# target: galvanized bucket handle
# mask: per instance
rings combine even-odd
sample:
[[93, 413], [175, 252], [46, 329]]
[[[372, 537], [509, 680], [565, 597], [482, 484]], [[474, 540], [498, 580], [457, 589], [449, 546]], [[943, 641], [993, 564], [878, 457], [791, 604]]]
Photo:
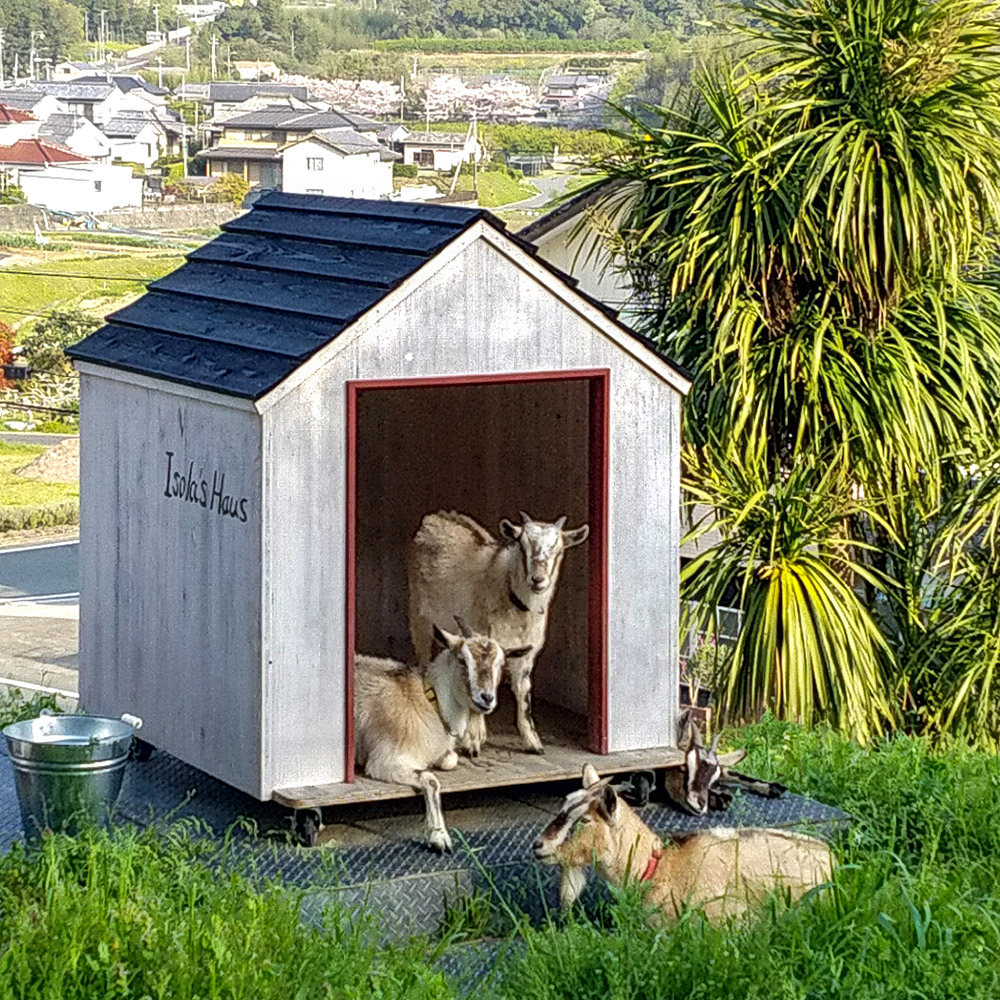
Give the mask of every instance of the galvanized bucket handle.
[[[138, 716], [128, 713], [123, 713], [120, 717], [120, 721], [132, 727], [133, 731], [138, 731], [143, 726], [143, 720]], [[71, 717], [74, 713], [59, 713], [47, 708], [40, 711], [40, 716], [50, 718], [67, 717]], [[107, 736], [103, 737], [92, 735], [89, 740], [90, 745], [94, 745], [106, 740], [121, 738], [120, 737]]]

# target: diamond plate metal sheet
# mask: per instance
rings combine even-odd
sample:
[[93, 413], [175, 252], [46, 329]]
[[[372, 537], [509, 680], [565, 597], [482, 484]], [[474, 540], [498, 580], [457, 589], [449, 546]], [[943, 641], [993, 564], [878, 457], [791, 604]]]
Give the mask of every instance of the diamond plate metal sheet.
[[[457, 848], [452, 855], [436, 855], [424, 843], [422, 802], [416, 799], [328, 809], [324, 818], [338, 832], [365, 842], [306, 849], [291, 840], [290, 810], [252, 798], [162, 752], [154, 751], [148, 760], [129, 763], [118, 808], [119, 819], [141, 826], [164, 825], [183, 819], [197, 820], [196, 830], [228, 845], [225, 862], [253, 878], [281, 880], [290, 886], [307, 890], [302, 905], [303, 920], [318, 921], [324, 906], [333, 901], [365, 909], [375, 917], [378, 933], [391, 937], [436, 931], [453, 900], [474, 891], [499, 893], [507, 903], [537, 922], [558, 911], [558, 871], [533, 863], [530, 846], [574, 783], [459, 794], [445, 797], [445, 814]], [[738, 791], [730, 808], [701, 817], [691, 816], [666, 803], [653, 802], [638, 811], [646, 823], [663, 836], [671, 836], [719, 826], [763, 826], [812, 828], [827, 836], [848, 818], [837, 809], [790, 794], [773, 800]], [[0, 851], [22, 836], [11, 765], [5, 755], [0, 758]], [[596, 914], [608, 896], [605, 887], [592, 877], [581, 901], [586, 911]]]

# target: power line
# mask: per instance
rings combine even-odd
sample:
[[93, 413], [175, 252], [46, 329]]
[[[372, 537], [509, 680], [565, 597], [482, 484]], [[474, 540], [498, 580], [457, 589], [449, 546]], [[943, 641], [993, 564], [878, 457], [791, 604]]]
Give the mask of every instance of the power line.
[[7, 268], [0, 268], [0, 275], [14, 274], [13, 275], [75, 278], [106, 281], [122, 281], [134, 283], [145, 283], [156, 280], [161, 276], [126, 277], [122, 276], [106, 276], [91, 274], [68, 272], [28, 271], [15, 270]]

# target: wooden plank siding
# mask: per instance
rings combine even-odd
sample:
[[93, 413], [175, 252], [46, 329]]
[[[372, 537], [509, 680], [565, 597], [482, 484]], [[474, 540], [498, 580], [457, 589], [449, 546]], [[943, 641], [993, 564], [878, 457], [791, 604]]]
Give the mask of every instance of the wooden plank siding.
[[[265, 430], [265, 506], [268, 511], [284, 489], [304, 499], [268, 519], [264, 577], [269, 680], [265, 690], [265, 717], [273, 720], [263, 763], [266, 788], [327, 784], [344, 780], [343, 759], [335, 751], [344, 740], [344, 715], [335, 703], [344, 689], [344, 579], [346, 402], [344, 385], [349, 380], [605, 368], [610, 371], [609, 680], [609, 749], [617, 751], [673, 744], [677, 706], [677, 646], [679, 438], [680, 394], [622, 350], [590, 322], [554, 298], [532, 274], [511, 264], [488, 240], [477, 239], [368, 327], [272, 405], [262, 399]], [[545, 671], [586, 671], [585, 662], [550, 665], [557, 647], [544, 651], [537, 667], [545, 685]], [[419, 422], [410, 428], [410, 448], [418, 454], [433, 446]], [[401, 634], [398, 621], [384, 625], [389, 637]], [[532, 430], [529, 413], [518, 429]], [[522, 505], [532, 513], [530, 495]]]
[[[260, 421], [249, 407], [235, 408], [225, 396], [212, 403], [207, 392], [196, 398], [147, 378], [139, 385], [117, 372], [90, 368], [81, 380], [81, 529], [80, 698], [88, 711], [115, 716], [127, 711], [144, 718], [143, 738], [240, 789], [265, 798], [260, 771], [261, 696], [261, 612]], [[204, 478], [211, 508], [176, 496], [165, 496], [169, 450], [172, 472], [187, 477], [192, 464], [199, 495]], [[224, 493], [246, 501], [247, 521], [219, 514], [210, 492], [224, 474]]]

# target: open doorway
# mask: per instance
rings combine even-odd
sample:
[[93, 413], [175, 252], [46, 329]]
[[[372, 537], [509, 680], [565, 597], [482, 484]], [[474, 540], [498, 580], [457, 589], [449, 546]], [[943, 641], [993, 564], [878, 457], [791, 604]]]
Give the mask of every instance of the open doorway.
[[[517, 521], [520, 509], [538, 520], [553, 520], [565, 514], [570, 528], [588, 522], [592, 530], [585, 546], [567, 553], [551, 610], [546, 645], [534, 668], [534, 717], [543, 742], [558, 738], [598, 753], [607, 752], [607, 617], [608, 371], [607, 370], [348, 382], [347, 541], [347, 738], [345, 772], [350, 782], [354, 774], [352, 658], [354, 651], [409, 661], [412, 657], [407, 617], [405, 551], [424, 514], [443, 509], [469, 514], [495, 535], [502, 517]], [[489, 724], [491, 734], [513, 718], [512, 698], [506, 689]]]

